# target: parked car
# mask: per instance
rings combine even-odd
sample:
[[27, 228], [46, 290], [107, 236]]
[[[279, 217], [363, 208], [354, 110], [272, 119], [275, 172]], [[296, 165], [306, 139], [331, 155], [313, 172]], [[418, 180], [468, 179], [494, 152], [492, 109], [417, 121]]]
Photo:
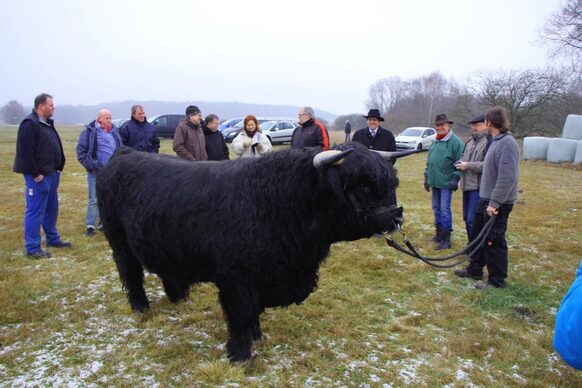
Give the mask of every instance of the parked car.
[[181, 120], [187, 117], [183, 114], [161, 114], [153, 116], [151, 119], [147, 119], [157, 128], [158, 137], [163, 138], [173, 138], [176, 127], [178, 126]]
[[428, 127], [408, 127], [395, 138], [397, 149], [410, 149], [427, 150], [436, 138], [436, 133], [435, 129]]
[[278, 144], [287, 142], [291, 142], [292, 135], [294, 130], [300, 125], [291, 119], [282, 119], [280, 120], [274, 120], [266, 121], [260, 124], [260, 127], [263, 134], [267, 136], [272, 144]]
[[112, 123], [115, 127], [120, 128], [127, 122], [131, 119], [129, 118], [122, 118], [120, 119], [116, 119], [112, 120]]
[[244, 119], [242, 118], [232, 118], [224, 121], [219, 125], [218, 130], [221, 132], [226, 129], [232, 127]]

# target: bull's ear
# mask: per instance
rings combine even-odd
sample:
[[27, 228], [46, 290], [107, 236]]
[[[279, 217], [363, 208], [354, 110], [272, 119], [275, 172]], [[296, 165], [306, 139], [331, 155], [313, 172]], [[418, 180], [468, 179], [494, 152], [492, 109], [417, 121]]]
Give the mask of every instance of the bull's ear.
[[313, 165], [315, 168], [319, 168], [328, 166], [333, 165], [340, 165], [345, 157], [353, 151], [353, 149], [349, 149], [344, 151], [334, 150], [324, 151], [319, 153], [314, 157], [313, 161]]
[[416, 153], [420, 152], [420, 150], [415, 149], [413, 150], [399, 151], [395, 152], [391, 152], [372, 150], [372, 151], [377, 153], [381, 155], [384, 160], [394, 163], [398, 158], [410, 155]]

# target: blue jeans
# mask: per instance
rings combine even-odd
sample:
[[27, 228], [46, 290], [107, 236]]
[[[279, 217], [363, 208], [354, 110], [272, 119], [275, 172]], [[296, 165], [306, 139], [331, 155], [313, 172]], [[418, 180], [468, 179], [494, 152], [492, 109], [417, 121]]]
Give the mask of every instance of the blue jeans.
[[86, 224], [87, 228], [91, 228], [96, 229], [99, 216], [99, 212], [97, 204], [96, 183], [96, 174], [89, 171], [87, 176], [88, 182], [88, 201], [86, 219]]
[[434, 214], [435, 226], [440, 229], [447, 231], [452, 231], [452, 218], [451, 207], [452, 197], [453, 191], [448, 189], [433, 188], [431, 188], [432, 194], [432, 206]]
[[61, 242], [56, 226], [58, 215], [58, 195], [57, 191], [60, 179], [60, 173], [56, 173], [49, 175], [45, 175], [43, 179], [38, 183], [34, 181], [34, 176], [30, 174], [24, 174], [25, 181], [26, 185], [25, 190], [25, 200], [26, 206], [24, 220], [24, 227], [25, 249], [28, 255], [41, 251], [41, 237], [40, 230], [42, 225], [46, 238], [47, 245], [54, 244]]
[[475, 217], [475, 213], [479, 202], [479, 190], [475, 190], [471, 191], [463, 191], [463, 219], [465, 223], [468, 238], [470, 239], [472, 229]]

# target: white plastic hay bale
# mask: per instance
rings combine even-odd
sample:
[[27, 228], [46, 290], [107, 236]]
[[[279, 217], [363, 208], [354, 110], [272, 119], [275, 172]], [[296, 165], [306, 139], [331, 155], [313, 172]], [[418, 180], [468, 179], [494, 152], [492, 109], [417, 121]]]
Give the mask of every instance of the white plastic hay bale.
[[579, 140], [578, 143], [576, 153], [574, 160], [574, 162], [575, 164], [580, 163], [582, 163], [582, 140]]
[[573, 162], [575, 157], [578, 144], [577, 140], [558, 138], [552, 138], [549, 145], [547, 155], [547, 160], [554, 163], [565, 162]]
[[566, 139], [582, 140], [582, 115], [577, 115], [571, 114], [567, 116], [566, 121], [564, 125], [562, 137]]
[[523, 159], [529, 160], [530, 159], [537, 159], [546, 160], [549, 146], [551, 138], [539, 137], [525, 137], [523, 144]]

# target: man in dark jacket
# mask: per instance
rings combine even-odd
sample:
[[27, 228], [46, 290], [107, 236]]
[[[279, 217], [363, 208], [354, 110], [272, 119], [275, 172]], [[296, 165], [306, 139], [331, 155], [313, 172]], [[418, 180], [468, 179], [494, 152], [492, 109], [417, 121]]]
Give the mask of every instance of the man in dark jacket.
[[34, 111], [21, 122], [18, 132], [16, 146], [16, 154], [13, 172], [24, 174], [26, 206], [24, 221], [25, 254], [34, 259], [49, 258], [51, 254], [41, 249], [41, 236], [40, 231], [41, 225], [45, 233], [47, 247], [63, 248], [73, 246], [68, 242], [62, 241], [56, 227], [58, 216], [58, 188], [60, 180], [60, 176], [65, 164], [65, 157], [61, 141], [51, 118], [54, 111], [53, 97], [44, 93], [34, 98]]
[[140, 105], [134, 105], [131, 109], [131, 119], [122, 126], [119, 131], [123, 144], [136, 150], [151, 153], [159, 153], [160, 141], [158, 137], [156, 127], [147, 121], [143, 107]]
[[217, 115], [213, 114], [208, 114], [204, 120], [203, 128], [205, 139], [205, 147], [208, 158], [208, 160], [214, 160], [216, 161], [229, 159], [229, 149], [225, 142], [223, 135], [218, 131], [219, 123], [219, 119]]
[[97, 206], [96, 183], [96, 178], [97, 172], [105, 166], [115, 150], [123, 145], [117, 129], [111, 122], [111, 114], [106, 108], [99, 111], [98, 118], [86, 126], [79, 136], [76, 152], [78, 161], [84, 166], [87, 172], [88, 186], [88, 201], [86, 219], [86, 227], [85, 236], [94, 236], [99, 217], [99, 211]]
[[292, 136], [291, 143], [291, 148], [318, 147], [322, 150], [329, 150], [329, 136], [325, 127], [318, 121], [315, 118], [314, 110], [310, 107], [301, 107], [298, 114], [300, 126], [295, 129]]
[[370, 149], [380, 151], [397, 151], [394, 135], [390, 131], [379, 126], [379, 122], [385, 120], [380, 114], [378, 109], [370, 109], [368, 115], [363, 117], [367, 119], [368, 123], [368, 127], [356, 131], [353, 136], [352, 141], [361, 143]]

